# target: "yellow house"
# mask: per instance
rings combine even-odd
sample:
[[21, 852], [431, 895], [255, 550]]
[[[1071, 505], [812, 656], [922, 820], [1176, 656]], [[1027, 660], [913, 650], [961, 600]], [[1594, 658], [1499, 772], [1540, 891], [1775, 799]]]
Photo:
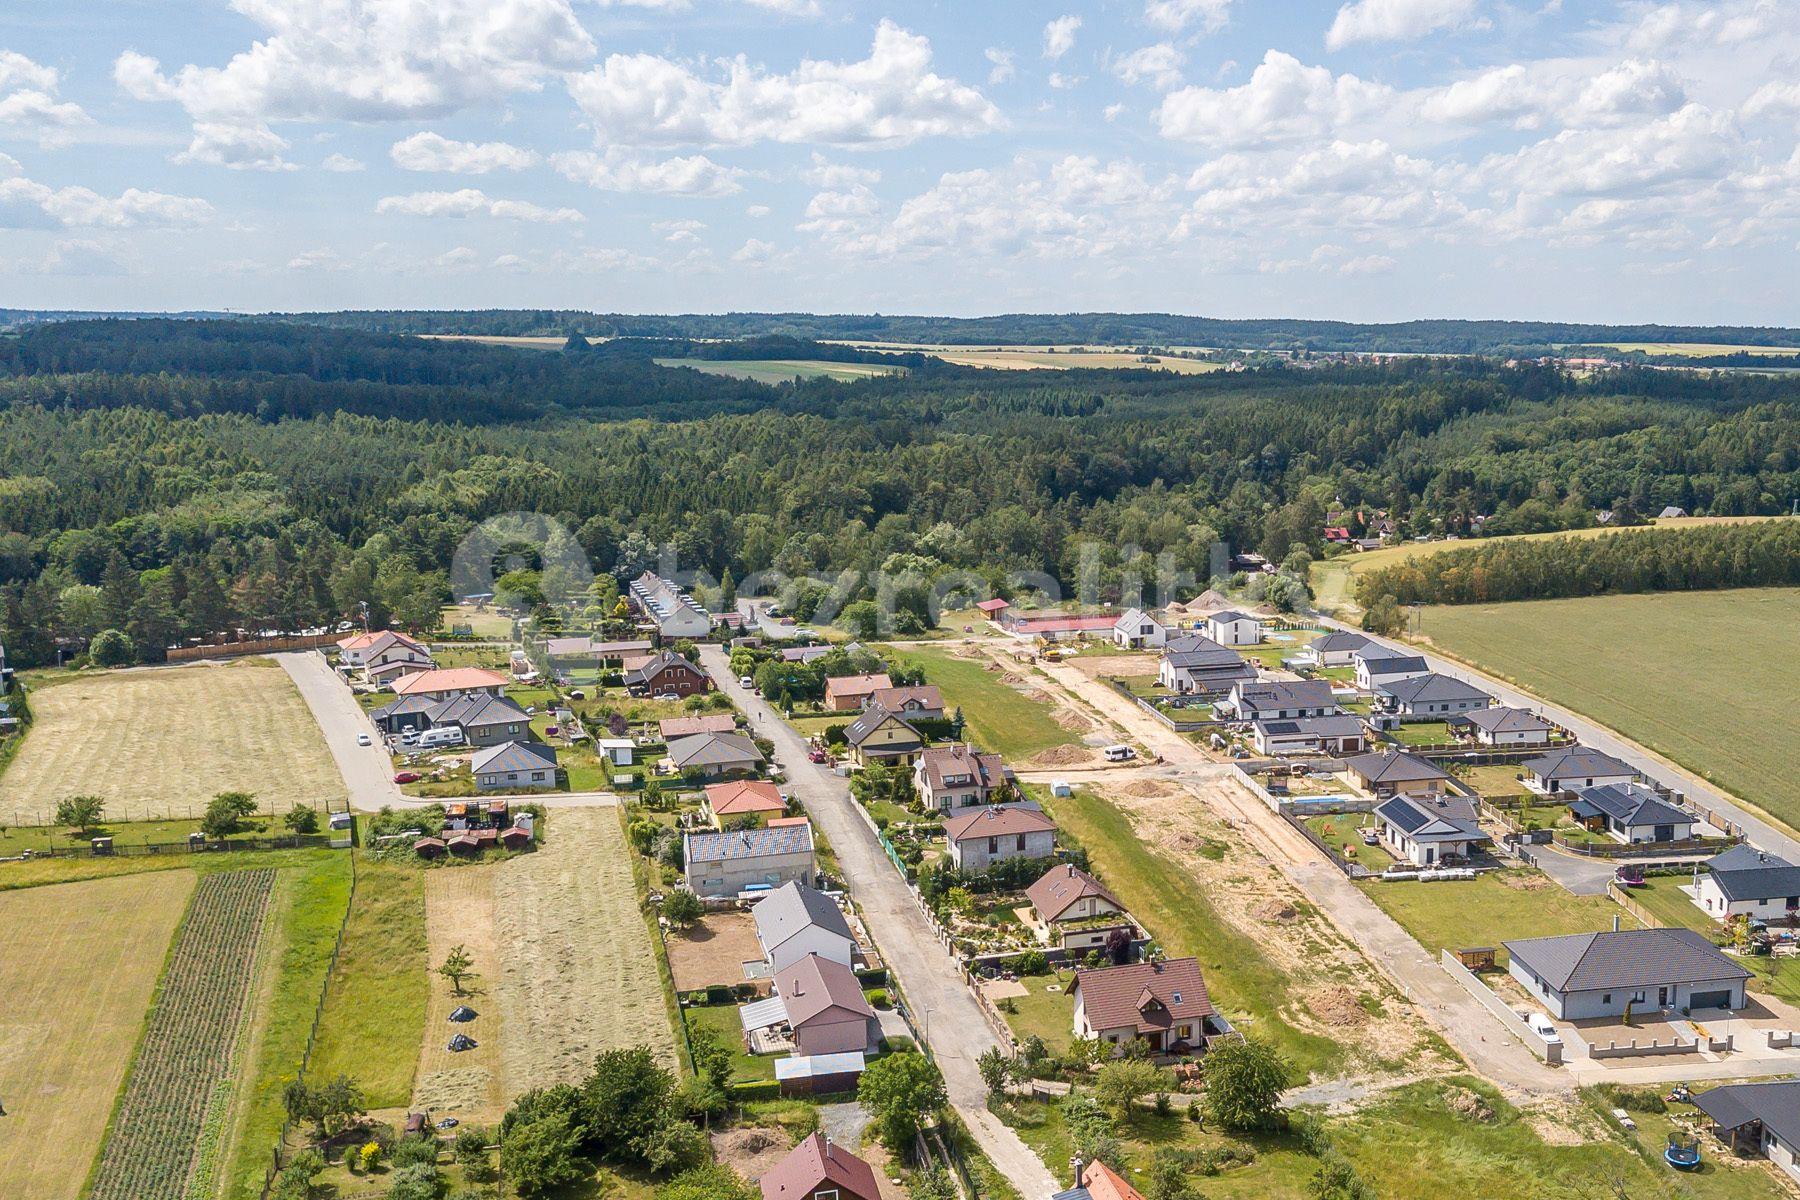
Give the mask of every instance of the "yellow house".
[[925, 739], [912, 725], [878, 704], [871, 704], [845, 731], [853, 760], [861, 767], [877, 763], [886, 765], [911, 764], [925, 746]]

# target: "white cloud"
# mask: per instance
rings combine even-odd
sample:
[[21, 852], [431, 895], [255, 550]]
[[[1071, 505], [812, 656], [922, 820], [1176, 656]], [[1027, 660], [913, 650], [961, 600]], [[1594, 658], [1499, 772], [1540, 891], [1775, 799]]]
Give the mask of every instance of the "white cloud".
[[1470, 17], [1475, 7], [1475, 0], [1355, 0], [1340, 7], [1326, 37], [1327, 48], [1337, 50], [1357, 42], [1407, 40], [1417, 39], [1435, 31], [1460, 24]]
[[287, 141], [267, 128], [200, 121], [194, 125], [192, 139], [187, 149], [171, 157], [170, 161], [178, 164], [216, 166], [237, 170], [281, 171], [297, 169], [281, 155], [290, 146]]
[[1350, 258], [1338, 266], [1338, 273], [1347, 276], [1377, 275], [1392, 272], [1397, 265], [1396, 259], [1379, 253]]
[[1048, 85], [1054, 89], [1064, 90], [1073, 89], [1085, 81], [1087, 77], [1080, 75], [1069, 75], [1059, 72], [1052, 72], [1047, 78]]
[[993, 47], [984, 50], [984, 56], [992, 65], [988, 78], [989, 85], [997, 85], [1012, 79], [1016, 73], [1015, 57], [1012, 51]]
[[1335, 75], [1324, 66], [1307, 66], [1289, 54], [1270, 49], [1245, 85], [1223, 89], [1190, 86], [1168, 94], [1155, 114], [1163, 137], [1222, 147], [1245, 147], [1328, 136], [1355, 122], [1366, 120], [1391, 106], [1394, 89], [1347, 74]]
[[717, 197], [736, 194], [742, 190], [740, 180], [744, 173], [739, 169], [720, 165], [704, 155], [683, 156], [660, 160], [636, 158], [619, 151], [606, 152], [572, 151], [552, 154], [550, 162], [565, 178], [603, 191]]
[[137, 257], [115, 239], [74, 239], [55, 242], [49, 250], [39, 257], [9, 262], [0, 261], [0, 270], [28, 276], [55, 276], [69, 278], [107, 278], [139, 274], [141, 269]]
[[593, 59], [594, 45], [565, 0], [511, 0], [501, 5], [482, 0], [233, 0], [232, 8], [263, 30], [264, 36], [219, 67], [190, 64], [166, 74], [158, 60], [128, 49], [114, 61], [115, 82], [137, 100], [178, 102], [196, 122], [244, 128], [264, 127], [274, 121], [433, 119], [522, 90], [536, 90], [554, 73], [579, 69]]
[[742, 246], [731, 255], [731, 260], [736, 263], [751, 264], [767, 262], [777, 250], [773, 243], [761, 239], [751, 238], [745, 241]]
[[971, 136], [1005, 127], [1000, 111], [976, 89], [932, 73], [930, 41], [883, 19], [876, 32], [869, 57], [853, 63], [806, 60], [788, 74], [767, 73], [742, 57], [714, 62], [726, 73], [723, 82], [703, 77], [696, 69], [650, 54], [612, 55], [600, 66], [570, 79], [569, 90], [603, 145], [695, 144], [746, 145], [764, 141], [849, 145], [900, 145], [930, 136]]
[[33, 137], [41, 146], [52, 147], [67, 144], [74, 130], [94, 123], [80, 105], [57, 99], [60, 79], [56, 69], [36, 62], [24, 55], [10, 50], [0, 50], [0, 130], [12, 136]]
[[132, 188], [110, 198], [80, 185], [55, 188], [22, 176], [15, 161], [0, 154], [0, 228], [53, 228], [59, 225], [71, 227], [124, 228], [143, 226], [195, 226], [207, 222], [215, 214], [211, 204], [201, 199]]
[[1583, 87], [1570, 114], [1572, 124], [1610, 124], [1669, 114], [1683, 107], [1687, 98], [1682, 82], [1671, 67], [1661, 61], [1629, 59], [1594, 77]]
[[1145, 19], [1152, 25], [1171, 32], [1182, 32], [1193, 26], [1201, 34], [1215, 33], [1228, 23], [1232, 0], [1148, 0], [1145, 7]]
[[365, 164], [359, 160], [341, 153], [333, 153], [325, 158], [320, 164], [321, 168], [327, 171], [337, 173], [351, 173], [365, 170]]
[[1788, 81], [1772, 81], [1762, 86], [1748, 98], [1741, 111], [1745, 117], [1751, 118], [1792, 116], [1800, 113], [1800, 82]]
[[59, 73], [55, 68], [40, 64], [26, 56], [15, 51], [0, 49], [0, 91], [26, 89], [47, 92], [55, 92], [59, 85]]
[[463, 174], [484, 174], [497, 170], [521, 170], [535, 165], [541, 160], [537, 152], [502, 142], [473, 143], [446, 138], [434, 132], [422, 131], [394, 143], [388, 152], [395, 165], [405, 170], [421, 172], [445, 172]]
[[1423, 115], [1435, 122], [1476, 125], [1498, 120], [1534, 120], [1541, 112], [1547, 92], [1543, 79], [1519, 63], [1487, 70], [1431, 92], [1422, 103]]
[[704, 222], [692, 219], [671, 219], [652, 223], [652, 229], [663, 235], [665, 241], [678, 245], [690, 245], [699, 242], [699, 235], [708, 228]]
[[1113, 72], [1129, 86], [1147, 82], [1160, 90], [1168, 90], [1181, 83], [1181, 70], [1186, 56], [1172, 44], [1164, 42], [1144, 47], [1115, 58], [1112, 63]]
[[880, 169], [859, 167], [830, 161], [816, 151], [812, 156], [811, 165], [802, 175], [803, 180], [813, 187], [826, 190], [835, 190], [858, 184], [871, 185], [880, 182], [882, 175]]
[[1079, 15], [1069, 14], [1054, 19], [1047, 23], [1043, 30], [1043, 57], [1050, 60], [1060, 59], [1074, 47], [1077, 32], [1084, 23]]
[[562, 223], [579, 222], [585, 219], [579, 211], [569, 208], [549, 209], [527, 201], [491, 198], [478, 189], [467, 188], [454, 191], [429, 191], [383, 197], [377, 202], [375, 210], [377, 214], [458, 218], [482, 216], [541, 223]]
[[769, 205], [759, 204], [749, 205], [745, 210], [745, 214], [750, 217], [756, 219], [765, 218], [771, 214], [772, 210]]

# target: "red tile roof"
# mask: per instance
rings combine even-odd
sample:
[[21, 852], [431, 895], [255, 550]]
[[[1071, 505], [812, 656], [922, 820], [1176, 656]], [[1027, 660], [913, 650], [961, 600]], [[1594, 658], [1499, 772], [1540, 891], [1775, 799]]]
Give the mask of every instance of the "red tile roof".
[[506, 686], [511, 682], [507, 677], [481, 668], [463, 667], [420, 672], [395, 681], [393, 688], [397, 695], [428, 694], [477, 690]]
[[1168, 1029], [1176, 1022], [1215, 1014], [1197, 960], [1190, 957], [1155, 963], [1141, 963], [1078, 972], [1070, 993], [1080, 995], [1090, 1028], [1102, 1030], [1130, 1027], [1141, 1030]]
[[828, 704], [835, 699], [866, 696], [880, 690], [892, 688], [891, 678], [885, 673], [828, 677], [825, 687], [825, 698]]
[[715, 816], [720, 817], [763, 812], [784, 813], [786, 805], [776, 784], [760, 781], [739, 781], [710, 785], [705, 788], [708, 805]]
[[1123, 904], [1093, 876], [1071, 864], [1064, 863], [1051, 868], [1026, 890], [1026, 896], [1045, 922], [1057, 921], [1076, 901], [1088, 897], [1095, 897], [1120, 910], [1124, 908]]
[[1141, 1194], [1113, 1170], [1102, 1162], [1097, 1161], [1084, 1167], [1081, 1182], [1091, 1200], [1144, 1200]]
[[865, 1162], [847, 1150], [828, 1141], [822, 1133], [814, 1133], [799, 1144], [779, 1163], [761, 1178], [760, 1185], [764, 1200], [807, 1200], [822, 1186], [835, 1187], [845, 1194], [842, 1200], [880, 1200], [879, 1186], [873, 1171]]

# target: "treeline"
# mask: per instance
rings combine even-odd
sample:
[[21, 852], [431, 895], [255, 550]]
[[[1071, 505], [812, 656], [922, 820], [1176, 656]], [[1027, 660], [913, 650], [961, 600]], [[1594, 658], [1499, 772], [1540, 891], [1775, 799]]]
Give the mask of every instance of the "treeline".
[[1644, 592], [1800, 585], [1800, 519], [1779, 519], [1737, 524], [1625, 531], [1595, 536], [1501, 541], [1422, 556], [1360, 576], [1357, 582], [1357, 602], [1370, 611], [1390, 609], [1393, 604], [1462, 604]]

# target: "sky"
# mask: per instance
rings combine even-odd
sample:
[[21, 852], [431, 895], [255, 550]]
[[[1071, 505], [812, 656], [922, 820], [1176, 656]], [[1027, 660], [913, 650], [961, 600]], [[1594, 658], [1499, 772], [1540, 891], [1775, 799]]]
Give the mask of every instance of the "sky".
[[1800, 0], [1643, 3], [1572, 0], [1076, 0], [1048, 3], [827, 0], [7, 0], [0, 8], [0, 305], [25, 308], [290, 310], [356, 308], [562, 307], [625, 312], [775, 310], [946, 314], [1102, 310], [1383, 321], [1430, 317], [1800, 325]]

